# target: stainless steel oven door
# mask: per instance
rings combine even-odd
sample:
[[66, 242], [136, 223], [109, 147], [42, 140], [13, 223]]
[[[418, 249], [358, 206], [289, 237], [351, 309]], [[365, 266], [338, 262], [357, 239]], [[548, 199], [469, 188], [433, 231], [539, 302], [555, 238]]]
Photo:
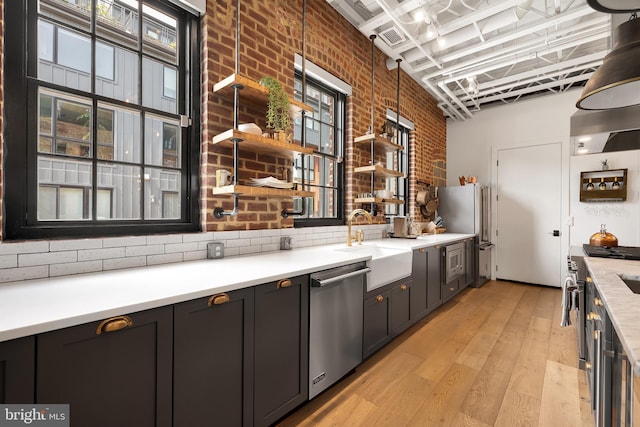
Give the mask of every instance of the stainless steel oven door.
[[464, 243], [456, 243], [445, 247], [446, 251], [446, 283], [448, 283], [455, 279], [464, 275], [464, 267], [465, 263], [464, 256]]

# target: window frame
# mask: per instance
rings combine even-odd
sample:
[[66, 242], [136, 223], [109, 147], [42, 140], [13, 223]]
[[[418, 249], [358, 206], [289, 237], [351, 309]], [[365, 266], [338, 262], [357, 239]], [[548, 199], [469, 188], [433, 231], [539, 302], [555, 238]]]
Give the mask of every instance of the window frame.
[[[5, 144], [3, 168], [3, 240], [69, 238], [161, 234], [200, 231], [199, 189], [200, 113], [200, 27], [198, 17], [168, 1], [143, 0], [147, 4], [159, 10], [175, 14], [179, 21], [179, 39], [178, 102], [177, 114], [159, 113], [176, 118], [189, 117], [191, 126], [182, 129], [183, 135], [181, 181], [181, 220], [146, 219], [143, 211], [141, 219], [132, 220], [116, 219], [109, 220], [37, 221], [38, 175], [38, 124], [39, 113], [38, 92], [40, 87], [61, 91], [68, 94], [92, 99], [93, 110], [101, 103], [131, 108], [130, 104], [103, 96], [49, 83], [36, 79], [39, 59], [37, 35], [38, 23], [38, 1], [9, 1], [4, 4], [5, 34], [12, 34], [12, 42], [4, 44], [4, 132]], [[101, 162], [94, 150], [91, 160], [94, 172], [91, 189], [100, 190], [96, 177], [97, 165]], [[140, 99], [136, 107], [137, 111], [153, 113], [158, 111], [145, 106]], [[141, 159], [139, 165], [141, 169], [152, 167]], [[92, 213], [96, 215], [97, 196], [94, 196]], [[138, 72], [138, 81], [142, 80], [142, 72]], [[97, 141], [94, 137], [93, 145], [97, 148]]]
[[[339, 169], [335, 175], [337, 181], [335, 187], [319, 186], [313, 186], [320, 189], [335, 188], [336, 192], [335, 209], [336, 217], [316, 217], [296, 216], [294, 219], [294, 227], [297, 228], [321, 226], [345, 225], [345, 190], [344, 186], [345, 180], [345, 171], [344, 158], [346, 134], [346, 95], [340, 91], [328, 85], [317, 79], [306, 76], [305, 79], [307, 85], [311, 85], [316, 87], [324, 93], [328, 92], [335, 95], [334, 99], [336, 103], [336, 107], [334, 113], [334, 118], [335, 122], [340, 124], [342, 131], [340, 136], [340, 140], [334, 148], [334, 154], [330, 154], [322, 152], [319, 146], [317, 151], [314, 148], [314, 155], [324, 158], [328, 158], [334, 160], [336, 165]], [[321, 174], [321, 170], [314, 168], [308, 169], [312, 163], [313, 156], [305, 156], [304, 164], [309, 173], [301, 172], [302, 176], [306, 176], [312, 174]], [[295, 82], [302, 84], [302, 73], [297, 68], [295, 71]], [[308, 203], [307, 198], [302, 198], [305, 208], [305, 215], [308, 215]], [[297, 211], [300, 207], [300, 202], [294, 202], [294, 206]], [[305, 180], [304, 190], [308, 190], [307, 186], [308, 182]], [[313, 111], [321, 117], [322, 111]], [[323, 124], [322, 119], [317, 119], [318, 123]], [[324, 176], [319, 180], [324, 181]]]
[[[399, 125], [400, 133], [400, 141], [397, 143], [405, 148], [401, 151], [394, 152], [388, 154], [395, 157], [399, 164], [397, 168], [389, 168], [404, 173], [403, 177], [387, 179], [386, 188], [395, 192], [397, 199], [404, 202], [400, 205], [391, 204], [386, 206], [384, 210], [386, 217], [397, 216], [407, 216], [409, 207], [409, 192], [410, 146], [411, 128], [404, 125], [402, 120]], [[391, 129], [392, 134], [396, 137], [398, 125], [395, 118], [388, 117], [386, 123], [386, 128]], [[399, 194], [401, 187], [403, 191], [403, 196]]]

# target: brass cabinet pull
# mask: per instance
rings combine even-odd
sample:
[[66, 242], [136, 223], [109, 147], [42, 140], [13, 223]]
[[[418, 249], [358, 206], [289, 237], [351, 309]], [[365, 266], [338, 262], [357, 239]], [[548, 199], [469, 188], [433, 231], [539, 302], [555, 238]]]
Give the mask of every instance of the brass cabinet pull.
[[587, 276], [586, 281], [587, 283], [591, 283], [592, 282], [592, 278], [589, 276]]
[[407, 288], [406, 284], [402, 284], [400, 287], [401, 292], [402, 291], [405, 291]]
[[592, 369], [592, 364], [590, 362], [586, 362], [585, 365], [585, 369], [590, 370]]
[[283, 288], [291, 287], [292, 283], [290, 279], [283, 279], [279, 281], [278, 280], [277, 287], [278, 289]]
[[218, 305], [228, 303], [230, 300], [229, 296], [225, 293], [220, 293], [222, 294], [216, 294], [211, 296], [208, 301], [208, 307], [210, 307], [213, 305]]
[[452, 287], [448, 289], [452, 292], [454, 291], [454, 288]]
[[378, 302], [382, 302], [384, 299], [385, 298], [381, 295], [377, 295], [379, 296], [376, 296], [376, 301]]
[[426, 251], [426, 249], [424, 248], [420, 248], [419, 251], [421, 253], [425, 253]]
[[111, 318], [103, 320], [98, 326], [96, 330], [97, 335], [104, 333], [116, 331], [124, 328], [133, 326], [133, 322], [130, 317], [126, 316], [116, 316]]
[[590, 312], [589, 314], [588, 312], [586, 316], [587, 320], [599, 320], [601, 319], [600, 315], [594, 312]]
[[601, 299], [597, 297], [595, 297], [594, 300], [594, 305], [597, 306], [603, 306], [603, 303]]

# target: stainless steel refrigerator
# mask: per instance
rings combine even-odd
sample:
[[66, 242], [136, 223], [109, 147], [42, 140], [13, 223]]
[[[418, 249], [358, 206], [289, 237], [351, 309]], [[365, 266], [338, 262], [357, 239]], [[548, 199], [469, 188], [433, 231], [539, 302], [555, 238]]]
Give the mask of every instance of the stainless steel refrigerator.
[[438, 199], [439, 203], [437, 213], [442, 219], [447, 232], [457, 233], [474, 234], [477, 238], [475, 262], [476, 275], [475, 286], [479, 287], [491, 278], [491, 254], [493, 245], [490, 238], [491, 227], [490, 222], [490, 208], [489, 187], [477, 184], [466, 184], [468, 185], [438, 187]]

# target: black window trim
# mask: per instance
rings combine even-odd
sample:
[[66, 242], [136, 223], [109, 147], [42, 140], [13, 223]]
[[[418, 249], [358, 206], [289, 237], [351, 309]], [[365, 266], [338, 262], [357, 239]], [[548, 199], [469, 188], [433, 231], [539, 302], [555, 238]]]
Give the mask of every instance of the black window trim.
[[[188, 105], [189, 111], [180, 113], [190, 117], [192, 131], [185, 132], [183, 155], [184, 169], [187, 173], [182, 175], [182, 193], [184, 197], [181, 205], [183, 220], [122, 220], [64, 222], [60, 221], [30, 223], [27, 218], [37, 210], [37, 156], [30, 153], [35, 143], [33, 129], [29, 129], [24, 117], [37, 117], [37, 102], [27, 102], [27, 98], [35, 101], [34, 84], [30, 84], [26, 71], [37, 69], [37, 54], [25, 58], [28, 47], [37, 49], [37, 41], [33, 36], [28, 42], [25, 36], [37, 34], [37, 1], [4, 1], [5, 35], [4, 51], [4, 96], [3, 203], [3, 240], [79, 238], [197, 232], [201, 230], [199, 202], [200, 183], [199, 170], [200, 135], [200, 27], [198, 19], [190, 13], [170, 2], [160, 3], [154, 0], [145, 0], [161, 10], [169, 10], [184, 14], [183, 32], [180, 43], [184, 48], [179, 50], [184, 57], [179, 61], [185, 65], [185, 80], [179, 91], [180, 105]], [[93, 95], [93, 102], [105, 101], [118, 104], [112, 100]], [[153, 112], [155, 110], [141, 106], [141, 111]], [[189, 46], [184, 46], [186, 39], [192, 40]], [[64, 88], [71, 94], [75, 91]], [[92, 160], [97, 163], [96, 155]]]
[[[311, 84], [331, 93], [335, 93], [340, 104], [335, 114], [340, 116], [341, 126], [342, 124], [341, 146], [336, 148], [340, 151], [333, 155], [316, 151], [320, 156], [331, 158], [335, 160], [340, 169], [339, 173], [336, 174], [337, 182], [335, 187], [339, 193], [336, 202], [336, 218], [316, 218], [294, 217], [294, 228], [299, 228], [323, 226], [333, 226], [344, 225], [346, 220], [345, 215], [345, 203], [346, 199], [345, 190], [345, 170], [344, 159], [346, 132], [346, 95], [339, 91], [315, 79], [310, 79], [307, 75], [306, 83]], [[295, 69], [295, 80], [297, 81], [302, 79], [301, 71]], [[305, 161], [305, 165], [309, 164], [308, 157]], [[331, 188], [329, 187], [319, 187], [322, 188]], [[302, 127], [302, 131], [306, 130]]]

